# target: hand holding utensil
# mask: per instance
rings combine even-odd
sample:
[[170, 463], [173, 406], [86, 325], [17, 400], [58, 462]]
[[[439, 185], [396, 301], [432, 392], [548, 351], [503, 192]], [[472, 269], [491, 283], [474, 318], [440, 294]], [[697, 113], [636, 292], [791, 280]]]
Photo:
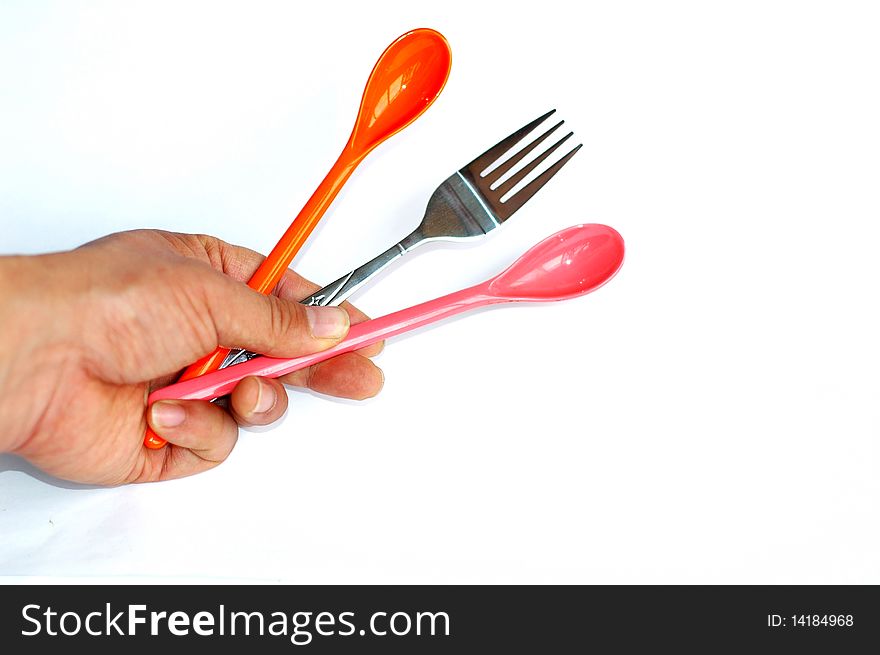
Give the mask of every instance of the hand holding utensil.
[[336, 345], [319, 353], [288, 359], [261, 357], [154, 391], [148, 399], [149, 403], [165, 399], [193, 399], [210, 400], [230, 393], [237, 383], [247, 376], [278, 377], [312, 365], [343, 353], [353, 351], [394, 336], [480, 306], [517, 301], [554, 301], [572, 298], [589, 293], [599, 288], [614, 276], [622, 264], [624, 256], [624, 242], [619, 233], [610, 227], [594, 223], [567, 228], [549, 237], [530, 249], [503, 272], [483, 283], [410, 308], [352, 326], [347, 337]]

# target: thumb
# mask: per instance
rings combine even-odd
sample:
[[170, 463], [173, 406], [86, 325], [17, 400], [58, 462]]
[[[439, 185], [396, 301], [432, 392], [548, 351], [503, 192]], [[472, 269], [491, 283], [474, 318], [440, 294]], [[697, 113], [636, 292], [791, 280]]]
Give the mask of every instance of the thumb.
[[292, 357], [315, 352], [329, 348], [347, 335], [350, 325], [349, 313], [339, 307], [319, 307], [307, 306], [271, 295], [263, 295], [238, 282], [226, 278], [223, 284], [208, 290], [206, 299], [209, 313], [213, 320], [219, 346], [237, 347], [276, 357]]

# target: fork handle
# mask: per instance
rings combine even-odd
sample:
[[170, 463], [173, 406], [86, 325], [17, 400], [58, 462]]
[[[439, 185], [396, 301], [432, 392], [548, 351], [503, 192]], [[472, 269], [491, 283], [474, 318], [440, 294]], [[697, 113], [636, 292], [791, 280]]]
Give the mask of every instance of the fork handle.
[[[339, 305], [364, 284], [419, 243], [410, 236], [397, 243], [382, 253], [306, 298], [300, 301], [303, 305], [312, 306]], [[242, 349], [233, 349], [228, 354], [220, 367], [221, 369], [253, 359], [258, 354]]]
[[314, 306], [337, 305], [341, 303], [370, 279], [405, 254], [407, 250], [401, 243], [397, 243], [384, 252], [316, 292], [299, 302], [308, 306]]

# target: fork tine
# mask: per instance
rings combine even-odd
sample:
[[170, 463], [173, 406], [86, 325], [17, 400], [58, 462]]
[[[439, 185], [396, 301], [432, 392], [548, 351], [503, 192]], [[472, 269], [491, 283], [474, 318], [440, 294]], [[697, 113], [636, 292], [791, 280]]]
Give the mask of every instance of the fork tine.
[[499, 204], [501, 211], [499, 212], [501, 221], [506, 220], [524, 204], [566, 164], [576, 153], [583, 145], [579, 144], [549, 168], [506, 201]]
[[564, 137], [544, 152], [526, 165], [502, 184], [493, 191], [501, 197], [503, 196], [521, 181], [536, 168], [574, 134], [570, 132]]
[[487, 183], [491, 185], [502, 177], [518, 163], [540, 145], [565, 122], [560, 121], [513, 155], [503, 163], [486, 175], [484, 179]]
[[470, 170], [477, 178], [490, 165], [496, 161], [511, 148], [531, 131], [539, 124], [557, 110], [553, 109], [521, 128], [492, 147], [464, 167]]

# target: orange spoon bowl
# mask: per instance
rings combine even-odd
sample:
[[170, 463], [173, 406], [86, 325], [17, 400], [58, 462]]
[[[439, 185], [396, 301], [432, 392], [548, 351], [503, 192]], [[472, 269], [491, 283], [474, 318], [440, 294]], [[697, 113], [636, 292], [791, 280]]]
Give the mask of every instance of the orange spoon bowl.
[[362, 98], [357, 120], [348, 143], [355, 156], [363, 157], [379, 144], [409, 125], [430, 106], [445, 86], [451, 67], [451, 50], [444, 36], [433, 29], [421, 28], [406, 33], [394, 41], [381, 55], [368, 80]]

